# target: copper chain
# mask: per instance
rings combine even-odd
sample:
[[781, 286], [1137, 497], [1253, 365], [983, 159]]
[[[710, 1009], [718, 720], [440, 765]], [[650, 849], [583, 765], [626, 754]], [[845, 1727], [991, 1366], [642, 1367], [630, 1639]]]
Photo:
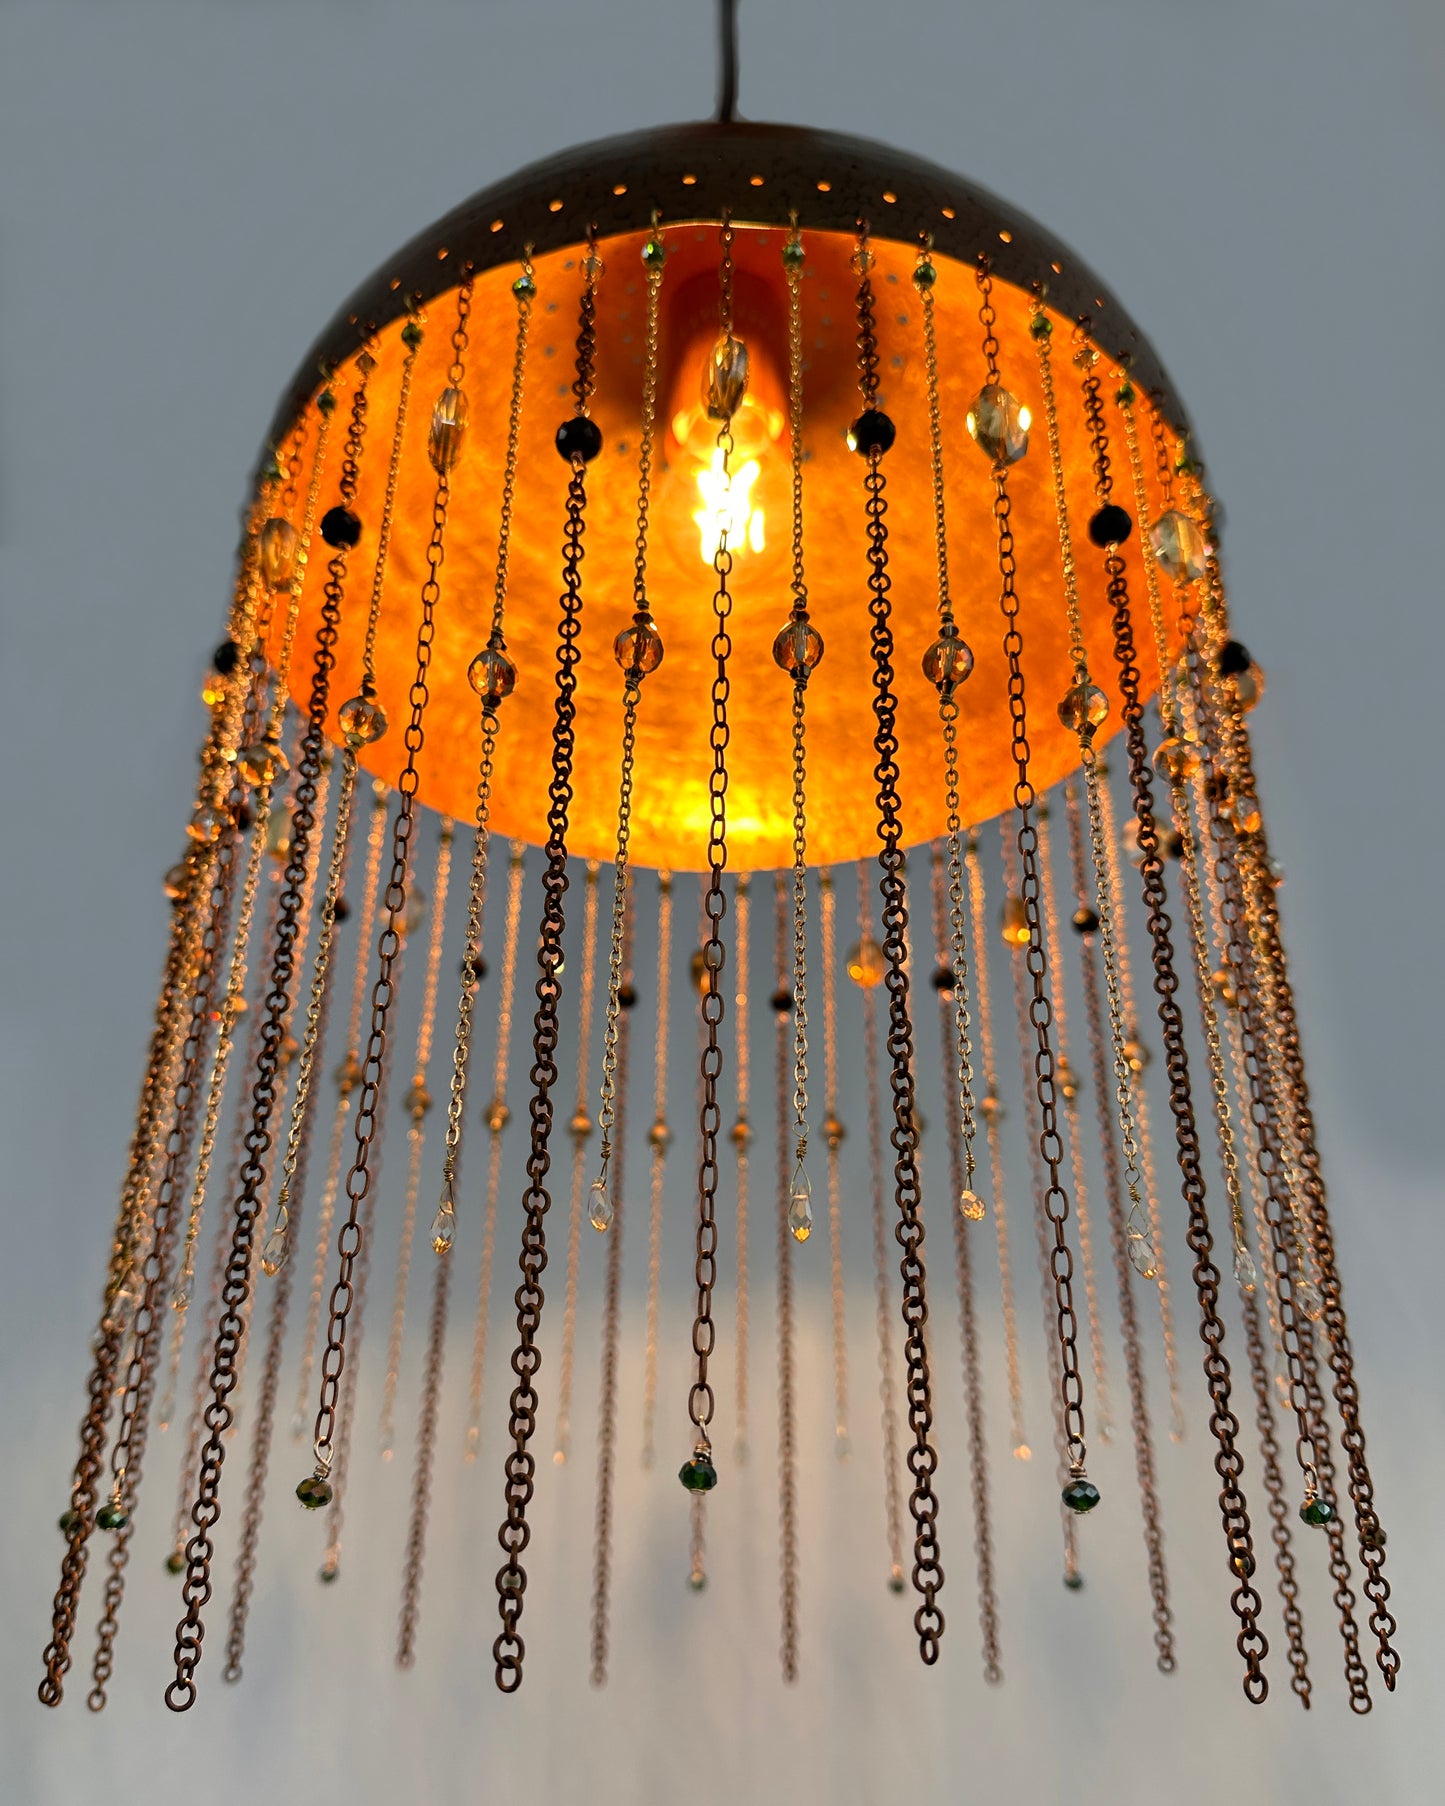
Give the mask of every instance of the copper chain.
[[[789, 1010], [775, 1010], [775, 1079], [778, 1099], [776, 1169], [777, 1195], [777, 1333], [780, 1603], [780, 1656], [783, 1681], [795, 1683], [798, 1673], [799, 1553], [796, 1471], [796, 1408], [794, 1366], [793, 1239], [789, 1229], [791, 1154], [789, 1123], [785, 1106], [791, 1074]], [[787, 990], [789, 975], [789, 920], [787, 875], [775, 873], [775, 985], [780, 996]]]

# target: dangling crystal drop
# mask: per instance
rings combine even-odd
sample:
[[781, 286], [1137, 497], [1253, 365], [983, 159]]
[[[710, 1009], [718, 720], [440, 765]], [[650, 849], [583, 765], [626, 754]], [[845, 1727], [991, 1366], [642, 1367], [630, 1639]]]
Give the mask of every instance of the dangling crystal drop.
[[885, 975], [886, 967], [882, 951], [876, 942], [866, 936], [851, 948], [846, 957], [846, 967], [849, 978], [862, 989], [871, 989], [881, 983]]
[[809, 1239], [813, 1228], [813, 1213], [811, 1203], [811, 1186], [803, 1165], [800, 1161], [795, 1168], [790, 1188], [787, 1226], [795, 1241], [802, 1243]]
[[1127, 1252], [1131, 1264], [1141, 1277], [1150, 1280], [1157, 1278], [1158, 1270], [1157, 1259], [1150, 1239], [1142, 1230], [1130, 1228], [1127, 1237]]
[[591, 1186], [589, 1196], [589, 1222], [598, 1233], [604, 1233], [614, 1224], [615, 1210], [605, 1178], [598, 1177]]
[[287, 1212], [283, 1208], [278, 1210], [274, 1224], [262, 1249], [261, 1260], [262, 1271], [269, 1277], [275, 1277], [285, 1264], [289, 1253], [288, 1222]]
[[1058, 705], [1058, 717], [1064, 726], [1090, 741], [1109, 714], [1108, 696], [1096, 685], [1083, 680], [1070, 688]]
[[290, 522], [280, 517], [273, 517], [264, 523], [259, 538], [259, 561], [262, 579], [267, 589], [273, 593], [286, 589], [292, 582], [298, 538], [296, 530]]
[[449, 1252], [453, 1244], [455, 1229], [455, 1213], [453, 1203], [449, 1195], [444, 1193], [431, 1226], [431, 1243], [434, 1253], [440, 1256]]
[[1256, 1265], [1245, 1242], [1242, 1239], [1235, 1244], [1233, 1268], [1235, 1279], [1241, 1291], [1247, 1294], [1255, 1291], [1258, 1278]]
[[1026, 905], [1022, 896], [1012, 895], [1005, 899], [1000, 911], [1000, 931], [1005, 942], [1013, 948], [1029, 946], [1031, 935]]
[[1190, 582], [1205, 574], [1209, 549], [1202, 531], [1193, 519], [1178, 510], [1171, 509], [1159, 517], [1150, 529], [1150, 539], [1156, 563], [1176, 582]]
[[968, 431], [974, 440], [995, 465], [1008, 465], [1018, 461], [1027, 453], [1031, 414], [1013, 394], [991, 382], [982, 389], [966, 417]]
[[170, 1299], [171, 1306], [177, 1313], [184, 1313], [189, 1307], [191, 1301], [193, 1274], [189, 1268], [183, 1266], [172, 1288]]
[[1294, 1289], [1295, 1302], [1298, 1308], [1309, 1321], [1316, 1322], [1324, 1316], [1324, 1303], [1319, 1289], [1312, 1279], [1305, 1278], [1296, 1282]]
[[440, 394], [432, 413], [428, 445], [428, 455], [434, 469], [439, 473], [449, 472], [455, 465], [461, 453], [466, 435], [469, 411], [466, 395], [458, 388], [448, 387]]
[[960, 1214], [967, 1220], [973, 1222], [982, 1221], [986, 1213], [985, 1202], [973, 1191], [967, 1189], [961, 1192], [959, 1199]]
[[748, 385], [749, 359], [746, 343], [730, 334], [723, 334], [718, 338], [709, 357], [704, 375], [703, 398], [708, 417], [716, 421], [729, 421], [742, 403]]

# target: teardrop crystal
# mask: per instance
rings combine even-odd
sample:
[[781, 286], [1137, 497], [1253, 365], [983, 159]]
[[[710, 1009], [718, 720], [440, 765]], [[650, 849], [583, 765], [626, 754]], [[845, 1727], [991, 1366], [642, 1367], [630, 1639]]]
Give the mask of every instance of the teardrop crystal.
[[449, 472], [455, 465], [462, 451], [466, 436], [469, 410], [465, 393], [456, 387], [447, 387], [439, 396], [432, 413], [428, 446], [428, 455], [434, 469], [439, 473]]
[[813, 1227], [813, 1215], [811, 1203], [811, 1184], [800, 1161], [795, 1169], [791, 1183], [787, 1219], [787, 1226], [795, 1241], [802, 1243], [807, 1241], [811, 1235]]
[[849, 978], [862, 989], [871, 989], [881, 983], [885, 975], [886, 967], [882, 950], [874, 940], [865, 936], [851, 948], [846, 957], [846, 967]]
[[1310, 1322], [1317, 1322], [1324, 1316], [1324, 1302], [1318, 1286], [1310, 1279], [1306, 1278], [1295, 1282], [1294, 1295], [1296, 1306]]
[[1127, 1238], [1127, 1252], [1131, 1264], [1141, 1277], [1150, 1280], [1157, 1278], [1158, 1270], [1157, 1259], [1150, 1239], [1143, 1231], [1130, 1229]]
[[277, 1217], [273, 1227], [264, 1244], [261, 1255], [262, 1271], [269, 1277], [275, 1277], [285, 1265], [289, 1252], [288, 1224], [285, 1216], [282, 1212]]
[[1256, 1265], [1245, 1242], [1241, 1240], [1235, 1244], [1233, 1267], [1235, 1279], [1241, 1291], [1245, 1293], [1253, 1293], [1256, 1287], [1258, 1277]]
[[295, 527], [285, 518], [273, 517], [264, 523], [259, 536], [258, 554], [261, 577], [266, 588], [273, 593], [286, 589], [292, 582], [298, 538]]
[[439, 1206], [431, 1226], [431, 1243], [433, 1251], [438, 1255], [443, 1255], [450, 1251], [453, 1244], [455, 1228], [455, 1213], [451, 1204], [445, 1198]]
[[730, 420], [742, 403], [748, 385], [749, 359], [746, 344], [731, 334], [723, 334], [716, 341], [704, 372], [703, 399], [708, 417], [716, 421]]
[[589, 1194], [589, 1222], [598, 1233], [605, 1233], [614, 1223], [615, 1211], [606, 1181], [599, 1177], [591, 1186]]
[[968, 1221], [975, 1222], [983, 1220], [986, 1212], [984, 1200], [971, 1190], [965, 1190], [960, 1193], [959, 1202], [960, 1213]]

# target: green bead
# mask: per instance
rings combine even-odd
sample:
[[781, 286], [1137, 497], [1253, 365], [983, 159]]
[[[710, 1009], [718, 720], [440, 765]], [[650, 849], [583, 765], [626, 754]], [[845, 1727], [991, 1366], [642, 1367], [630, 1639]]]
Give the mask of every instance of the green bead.
[[318, 1475], [311, 1475], [302, 1480], [296, 1488], [296, 1496], [307, 1510], [317, 1510], [330, 1504], [333, 1498], [333, 1488], [328, 1480]]
[[1080, 1477], [1070, 1481], [1062, 1490], [1062, 1500], [1066, 1507], [1076, 1513], [1083, 1514], [1091, 1511], [1099, 1504], [1101, 1495], [1093, 1483], [1084, 1478]]
[[63, 1535], [68, 1538], [81, 1523], [81, 1514], [72, 1507], [63, 1513], [58, 1520], [58, 1526]]
[[1307, 1497], [1300, 1507], [1299, 1516], [1302, 1522], [1311, 1527], [1322, 1528], [1329, 1524], [1334, 1518], [1334, 1509], [1324, 1497]]
[[915, 267], [912, 278], [915, 287], [921, 292], [929, 290], [933, 287], [937, 279], [937, 271], [935, 266], [929, 259], [923, 259]]
[[1132, 406], [1136, 398], [1136, 392], [1131, 382], [1126, 378], [1116, 393], [1116, 401], [1119, 406], [1124, 407]]
[[784, 241], [781, 254], [785, 269], [801, 269], [806, 259], [806, 250], [800, 238], [794, 237]]
[[260, 473], [262, 483], [276, 483], [282, 480], [282, 473], [275, 449], [268, 452]]
[[421, 344], [424, 336], [423, 331], [419, 324], [413, 320], [409, 320], [403, 328], [400, 336], [405, 347], [411, 351], [417, 350]]
[[95, 1519], [97, 1528], [107, 1531], [117, 1531], [125, 1529], [129, 1523], [129, 1515], [116, 1500], [111, 1499], [98, 1509]]
[[895, 1567], [890, 1570], [888, 1584], [889, 1590], [895, 1594], [901, 1594], [905, 1591], [907, 1583], [903, 1570], [899, 1567]]
[[185, 1554], [179, 1549], [171, 1552], [167, 1557], [165, 1563], [166, 1571], [175, 1577], [185, 1571], [187, 1563]]
[[317, 401], [318, 410], [325, 416], [329, 416], [334, 410], [336, 406], [336, 399], [333, 391], [328, 388], [323, 390]]
[[1063, 1577], [1063, 1583], [1066, 1589], [1075, 1592], [1082, 1591], [1084, 1587], [1084, 1576], [1076, 1570], [1072, 1570], [1065, 1573]]
[[642, 249], [641, 256], [644, 266], [649, 269], [662, 269], [667, 257], [667, 249], [663, 242], [655, 237], [649, 237]]
[[514, 279], [512, 286], [512, 293], [518, 300], [529, 300], [534, 299], [537, 293], [537, 284], [533, 275], [525, 271]]
[[339, 1575], [339, 1564], [328, 1559], [318, 1571], [318, 1578], [324, 1584], [330, 1585], [336, 1581]]
[[1035, 340], [1046, 339], [1051, 336], [1053, 329], [1051, 322], [1045, 313], [1039, 312], [1031, 318], [1029, 329], [1030, 334]]
[[700, 1451], [683, 1464], [679, 1472], [679, 1477], [684, 1487], [691, 1492], [700, 1493], [710, 1492], [717, 1485], [718, 1479], [717, 1471], [706, 1452]]

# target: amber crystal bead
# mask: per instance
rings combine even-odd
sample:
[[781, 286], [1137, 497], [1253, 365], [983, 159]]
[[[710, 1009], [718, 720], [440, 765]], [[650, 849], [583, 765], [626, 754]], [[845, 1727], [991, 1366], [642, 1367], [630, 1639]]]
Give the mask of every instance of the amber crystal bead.
[[285, 518], [273, 517], [265, 522], [261, 529], [258, 542], [258, 558], [262, 582], [268, 591], [275, 593], [288, 588], [293, 580], [298, 537], [295, 527]]
[[824, 650], [823, 638], [804, 615], [790, 618], [774, 639], [772, 649], [774, 661], [782, 670], [800, 681], [805, 681], [821, 660]]
[[998, 384], [989, 382], [979, 393], [966, 416], [967, 429], [974, 441], [996, 467], [1013, 464], [1025, 456], [1028, 448], [1028, 433], [1032, 422], [1029, 410], [1015, 396]]
[[1031, 936], [1026, 905], [1022, 896], [1012, 895], [1005, 898], [1000, 910], [1000, 932], [1006, 943], [1012, 947], [1019, 948], [1028, 946]]
[[1091, 740], [1108, 715], [1109, 703], [1107, 695], [1097, 686], [1087, 681], [1080, 681], [1068, 690], [1058, 705], [1058, 717], [1063, 726], [1079, 734], [1084, 740]]
[[1200, 768], [1201, 754], [1198, 742], [1186, 736], [1171, 734], [1163, 740], [1153, 755], [1153, 762], [1157, 770], [1176, 786], [1184, 784]]
[[1192, 582], [1206, 573], [1209, 549], [1202, 530], [1190, 516], [1177, 509], [1170, 509], [1158, 517], [1149, 530], [1149, 540], [1156, 562], [1175, 582]]
[[[849, 978], [862, 989], [872, 989], [882, 982], [886, 972], [886, 967], [883, 952], [876, 942], [868, 937], [863, 937], [846, 954], [846, 969]], [[788, 1006], [792, 1003], [789, 997]]]
[[721, 422], [730, 420], [741, 405], [746, 393], [749, 377], [749, 355], [746, 343], [729, 332], [719, 336], [710, 354], [703, 374], [702, 395], [705, 411], [710, 419]]
[[664, 643], [649, 613], [640, 610], [634, 617], [632, 623], [617, 634], [614, 641], [614, 656], [619, 667], [630, 677], [636, 680], [656, 670], [664, 659]]
[[958, 685], [966, 681], [974, 668], [974, 657], [970, 647], [958, 634], [956, 627], [949, 623], [924, 654], [921, 664], [924, 676], [938, 691], [941, 698], [947, 700]]
[[338, 712], [338, 725], [345, 745], [353, 751], [375, 743], [385, 735], [388, 725], [386, 714], [377, 701], [364, 691], [344, 702]]
[[468, 669], [468, 681], [487, 709], [494, 710], [514, 691], [517, 675], [516, 667], [499, 640], [494, 638], [472, 661]]
[[467, 397], [461, 389], [449, 386], [441, 392], [433, 408], [428, 439], [428, 457], [433, 467], [439, 474], [448, 473], [454, 468], [463, 450], [467, 432], [469, 412]]

